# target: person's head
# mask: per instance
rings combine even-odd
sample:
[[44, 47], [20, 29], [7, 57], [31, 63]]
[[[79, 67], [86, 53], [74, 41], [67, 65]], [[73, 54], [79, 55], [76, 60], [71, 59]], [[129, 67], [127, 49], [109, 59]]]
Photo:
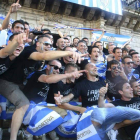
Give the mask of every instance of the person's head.
[[71, 46], [71, 37], [72, 36], [68, 35], [65, 37], [68, 38], [68, 41]]
[[27, 30], [29, 30], [30, 29], [29, 24], [28, 22], [24, 21], [25, 29], [24, 27], [25, 31], [26, 34]]
[[131, 48], [132, 47], [128, 44], [127, 44], [123, 47], [126, 48], [128, 49], [128, 52]]
[[88, 51], [89, 53], [90, 59], [91, 57], [91, 62], [95, 62], [95, 64], [98, 60], [99, 54], [99, 48], [96, 46], [91, 46]]
[[94, 77], [98, 76], [98, 73], [97, 68], [94, 63], [89, 62], [85, 64], [84, 69], [88, 72], [86, 74], [88, 79], [90, 77]]
[[113, 53], [115, 60], [120, 61], [122, 56], [122, 49], [120, 47], [116, 47], [113, 49]]
[[65, 47], [65, 40], [63, 38], [59, 38], [56, 43], [57, 49], [58, 50], [63, 50]]
[[113, 50], [116, 46], [113, 44], [109, 44], [108, 47], [108, 52], [109, 54], [113, 54]]
[[64, 37], [65, 42], [64, 40], [65, 46], [65, 47], [69, 47], [70, 45], [69, 39], [66, 37]]
[[[63, 57], [63, 60], [65, 64], [72, 63], [74, 62], [72, 57], [70, 56], [65, 56], [67, 57]], [[67, 51], [72, 51], [74, 50], [70, 47], [66, 47], [62, 50]]]
[[51, 31], [49, 29], [45, 28], [40, 30], [43, 31], [44, 34], [51, 33]]
[[119, 61], [115, 60], [111, 60], [113, 61], [110, 61], [110, 65], [111, 73], [112, 77], [115, 77], [120, 75], [120, 71], [121, 69]]
[[95, 42], [94, 46], [97, 46], [98, 47], [100, 52], [103, 52], [103, 46], [102, 42], [98, 41], [96, 42]]
[[[15, 51], [11, 54], [15, 56], [16, 56], [16, 57], [20, 55], [24, 48], [24, 44], [19, 44]], [[19, 34], [21, 33], [14, 33], [14, 34], [10, 36], [8, 43], [9, 44], [14, 38], [15, 40], [18, 35]]]
[[131, 56], [127, 55], [128, 56], [124, 56], [122, 59], [122, 65], [124, 69], [124, 72], [127, 74], [131, 73], [131, 70], [132, 72], [134, 62], [132, 60]]
[[38, 36], [36, 44], [36, 48], [38, 52], [43, 52], [52, 50], [51, 49], [51, 44], [52, 46], [51, 42], [50, 37], [46, 35], [41, 35], [39, 36]]
[[140, 65], [140, 57], [138, 52], [133, 52], [132, 54], [131, 52], [132, 61], [133, 61], [135, 66], [136, 66]]
[[136, 52], [134, 49], [130, 49], [129, 51], [129, 55], [130, 55], [134, 52]]
[[122, 57], [126, 56], [127, 54], [128, 56], [128, 49], [126, 48], [122, 48]]
[[76, 38], [73, 38], [73, 46], [77, 48], [78, 43], [80, 39], [78, 37], [74, 37]]
[[58, 74], [62, 72], [64, 70], [61, 68], [62, 66], [60, 62], [61, 61], [55, 60], [51, 60], [50, 62], [49, 60], [46, 70], [46, 74], [50, 74], [48, 75], [53, 74]]
[[88, 46], [89, 41], [87, 37], [85, 37], [81, 39], [84, 40], [86, 42], [86, 46]]
[[51, 41], [52, 46], [54, 42], [53, 35], [51, 33], [46, 33], [45, 35], [49, 36]]
[[140, 83], [139, 82], [135, 80], [132, 80], [131, 79], [130, 84], [133, 90], [133, 96], [135, 97], [139, 97], [140, 95]]
[[11, 31], [14, 33], [24, 33], [25, 25], [23, 20], [16, 20], [12, 25]]
[[[68, 63], [67, 65], [66, 63], [65, 70], [65, 74], [68, 73], [70, 73], [78, 71], [79, 68], [78, 67], [75, 63]], [[72, 78], [68, 78], [66, 79], [67, 83], [69, 83], [73, 82], [74, 83], [75, 82], [75, 78], [73, 76]]]
[[86, 42], [84, 40], [80, 40], [78, 43], [77, 48], [77, 50], [83, 54], [85, 53], [87, 49]]
[[133, 90], [130, 85], [127, 81], [123, 80], [124, 81], [120, 81], [116, 86], [116, 89], [121, 96], [121, 99], [125, 101], [130, 101], [133, 97]]

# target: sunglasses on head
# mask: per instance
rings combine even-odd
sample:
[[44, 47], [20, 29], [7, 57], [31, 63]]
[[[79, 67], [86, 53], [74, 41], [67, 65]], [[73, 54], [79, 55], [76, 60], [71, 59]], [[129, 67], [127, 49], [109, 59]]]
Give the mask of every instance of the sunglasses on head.
[[118, 69], [121, 70], [121, 67], [119, 66], [114, 66], [113, 65], [112, 70]]
[[59, 68], [59, 72], [62, 73], [63, 71], [63, 69], [58, 67], [59, 66], [53, 65], [49, 65], [53, 67], [54, 67], [55, 70], [58, 70]]
[[133, 60], [132, 62], [127, 62], [124, 64], [131, 65], [129, 64], [134, 64]]

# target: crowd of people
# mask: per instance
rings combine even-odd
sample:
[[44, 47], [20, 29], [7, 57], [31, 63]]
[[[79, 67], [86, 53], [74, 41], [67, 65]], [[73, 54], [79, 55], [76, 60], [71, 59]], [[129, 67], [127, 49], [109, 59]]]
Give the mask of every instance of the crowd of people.
[[[132, 49], [128, 42], [121, 47], [117, 47], [113, 42], [108, 42], [108, 48], [104, 48], [102, 42], [100, 41], [104, 34], [104, 30], [102, 30], [102, 35], [90, 45], [89, 40], [87, 37], [81, 39], [77, 37], [73, 38], [72, 42], [70, 35], [64, 35], [58, 28], [58, 33], [60, 37], [56, 42], [56, 49], [54, 46], [53, 36], [50, 30], [42, 27], [30, 31], [30, 26], [27, 21], [19, 20], [14, 21], [12, 24], [9, 23], [10, 15], [15, 12], [21, 7], [19, 2], [12, 4], [0, 28], [0, 81], [0, 94], [16, 107], [16, 109], [12, 117], [11, 127], [10, 140], [17, 140], [17, 135], [23, 120], [23, 118], [30, 104], [30, 101], [34, 101], [37, 104], [44, 101], [58, 106], [47, 107], [57, 112], [63, 119], [67, 114], [67, 110], [72, 110], [81, 113], [81, 114], [85, 112], [87, 107], [96, 106], [98, 105], [98, 109], [94, 110], [91, 114], [91, 120], [99, 135], [103, 140], [110, 139], [115, 140], [119, 129], [123, 127], [128, 137], [129, 137], [133, 140], [140, 125], [140, 114], [138, 110], [140, 110], [140, 85], [139, 81], [140, 77], [140, 56], [137, 50]], [[26, 130], [22, 132], [23, 138], [29, 140], [34, 137]], [[53, 130], [49, 133], [51, 140], [58, 140], [59, 138]], [[72, 100], [82, 102], [82, 106], [81, 107], [68, 104]], [[101, 129], [108, 133], [103, 136]]]

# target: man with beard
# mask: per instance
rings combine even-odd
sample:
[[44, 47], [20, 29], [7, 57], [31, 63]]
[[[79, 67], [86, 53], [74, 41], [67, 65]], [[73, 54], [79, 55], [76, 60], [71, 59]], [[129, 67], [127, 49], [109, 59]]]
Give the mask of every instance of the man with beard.
[[[77, 83], [73, 89], [67, 96], [61, 97], [60, 96], [61, 92], [57, 95], [59, 96], [55, 98], [56, 104], [60, 105], [60, 107], [71, 110], [74, 110], [74, 107], [70, 106], [68, 108], [68, 104], [64, 104], [75, 98], [79, 98], [81, 95], [82, 103], [82, 107], [86, 107], [90, 106], [97, 105], [99, 96], [99, 92], [100, 88], [104, 86], [105, 85], [104, 81], [101, 81], [97, 78], [96, 78], [98, 75], [97, 69], [95, 65], [95, 64], [92, 63], [87, 61], [88, 60], [84, 60], [82, 63], [83, 67], [82, 65], [83, 68], [86, 72], [86, 79], [82, 80], [82, 81]], [[76, 108], [75, 109], [76, 111]]]
[[131, 56], [127, 56], [129, 55], [125, 56], [122, 58], [122, 65], [125, 73], [128, 79], [129, 82], [131, 79], [139, 79], [139, 73], [134, 69], [133, 68], [134, 61], [133, 63]]
[[110, 62], [110, 67], [111, 71], [107, 71], [106, 74], [106, 82], [108, 83], [108, 87], [107, 96], [110, 100], [113, 100], [120, 99], [120, 93], [119, 95], [115, 89], [116, 84], [120, 82], [120, 81], [124, 79], [127, 80], [128, 80], [123, 69], [120, 64], [117, 60], [113, 60], [111, 61]]
[[73, 45], [72, 43], [73, 47], [73, 50], [76, 51], [77, 49], [78, 43], [80, 39], [77, 37], [76, 36], [73, 40]]

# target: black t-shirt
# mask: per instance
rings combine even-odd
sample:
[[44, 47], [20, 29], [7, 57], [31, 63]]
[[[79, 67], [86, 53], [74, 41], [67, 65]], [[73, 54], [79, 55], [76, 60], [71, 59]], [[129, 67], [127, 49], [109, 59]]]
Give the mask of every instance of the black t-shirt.
[[107, 95], [110, 100], [114, 100], [119, 99], [121, 98], [120, 94], [116, 91], [115, 87], [121, 80], [125, 80], [120, 76], [112, 77], [111, 72], [112, 71], [107, 71], [106, 74], [106, 81], [108, 84], [108, 88]]
[[137, 68], [133, 68], [138, 71], [139, 75], [140, 73], [140, 64]]
[[6, 72], [0, 76], [0, 78], [8, 81], [13, 82], [17, 84], [23, 84], [23, 82], [29, 74], [37, 70], [41, 67], [42, 63], [42, 61], [38, 61], [30, 60], [28, 59], [30, 55], [34, 52], [37, 52], [35, 48], [35, 46], [29, 46], [31, 47], [26, 47], [20, 55], [16, 58], [14, 62]]
[[[120, 106], [129, 107], [135, 109], [140, 110], [140, 98], [139, 97], [135, 97], [133, 98], [129, 101], [118, 100], [111, 102], [114, 106]], [[140, 125], [140, 121], [138, 122], [128, 126], [124, 127], [125, 130], [129, 137], [130, 136], [133, 140], [134, 138], [135, 134], [138, 129]]]
[[74, 98], [79, 98], [77, 97], [81, 96], [82, 102], [82, 106], [85, 107], [90, 106], [97, 105], [99, 96], [99, 91], [101, 87], [105, 86], [105, 85], [104, 81], [101, 81], [99, 80], [95, 82], [90, 81], [87, 79], [85, 79], [83, 80], [75, 85], [75, 86], [72, 91], [72, 94], [74, 94]]
[[[15, 60], [10, 60], [9, 56], [5, 57], [7, 58], [0, 58], [0, 75], [4, 73], [6, 71], [7, 71], [14, 61]], [[5, 47], [0, 47], [0, 50], [4, 48]]]
[[54, 84], [50, 84], [50, 89], [48, 94], [47, 101], [49, 103], [55, 103], [54, 98], [54, 93], [58, 94], [58, 91], [60, 91], [60, 94], [64, 96], [65, 96], [71, 93], [74, 86], [74, 83], [68, 83], [64, 84], [62, 81], [58, 81], [60, 82]]
[[31, 101], [31, 100], [35, 102], [36, 103], [38, 103], [42, 101], [46, 100], [49, 89], [49, 84], [41, 82], [38, 81], [38, 79], [42, 74], [46, 74], [44, 69], [43, 71], [39, 71], [34, 73], [28, 81], [26, 85], [23, 90], [23, 91], [27, 98]]

